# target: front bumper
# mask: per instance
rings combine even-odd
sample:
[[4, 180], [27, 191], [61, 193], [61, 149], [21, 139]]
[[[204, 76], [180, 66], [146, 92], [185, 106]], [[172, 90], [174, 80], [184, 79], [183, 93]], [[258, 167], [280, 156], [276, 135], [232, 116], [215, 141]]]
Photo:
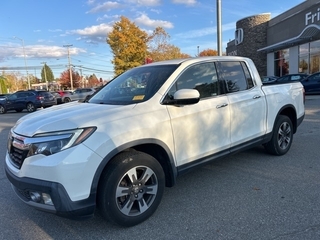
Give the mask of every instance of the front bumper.
[[[16, 193], [23, 202], [40, 210], [53, 213], [59, 216], [75, 219], [92, 217], [93, 216], [96, 204], [96, 197], [95, 193], [91, 193], [87, 199], [76, 201], [72, 201], [69, 197], [65, 189], [62, 185], [58, 183], [24, 177], [21, 178], [14, 175], [9, 169], [7, 165], [5, 165], [5, 169], [6, 175], [8, 179], [11, 183]], [[40, 203], [33, 201], [30, 194], [32, 192], [46, 193], [50, 195], [53, 203], [53, 205], [47, 205], [43, 203]]]

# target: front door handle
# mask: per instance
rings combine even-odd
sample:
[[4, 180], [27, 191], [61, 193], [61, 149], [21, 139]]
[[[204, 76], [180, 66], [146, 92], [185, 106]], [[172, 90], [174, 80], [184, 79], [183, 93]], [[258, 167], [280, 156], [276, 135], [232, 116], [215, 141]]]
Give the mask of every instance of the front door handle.
[[216, 106], [217, 109], [222, 108], [228, 106], [228, 104], [226, 103], [219, 105]]

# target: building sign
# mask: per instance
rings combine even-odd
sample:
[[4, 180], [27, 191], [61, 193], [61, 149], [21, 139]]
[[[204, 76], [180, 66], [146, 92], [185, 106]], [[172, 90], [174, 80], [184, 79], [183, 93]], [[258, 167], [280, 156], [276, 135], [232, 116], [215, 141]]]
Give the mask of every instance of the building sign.
[[243, 41], [244, 33], [243, 35], [243, 30], [244, 29], [240, 28], [236, 30], [235, 33], [235, 45], [238, 45], [242, 43]]
[[310, 24], [313, 24], [320, 21], [320, 8], [317, 8], [317, 11], [312, 12], [312, 11], [305, 14], [305, 24], [306, 26]]
[[233, 50], [235, 51], [228, 52], [227, 55], [230, 56], [237, 56], [237, 50]]

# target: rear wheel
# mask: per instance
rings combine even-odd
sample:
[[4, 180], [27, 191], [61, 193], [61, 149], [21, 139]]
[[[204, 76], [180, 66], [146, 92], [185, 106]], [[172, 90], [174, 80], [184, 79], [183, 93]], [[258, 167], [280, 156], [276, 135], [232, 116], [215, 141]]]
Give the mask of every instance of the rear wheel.
[[0, 105], [0, 114], [2, 114], [6, 113], [6, 110], [4, 106], [2, 105]]
[[71, 101], [71, 99], [67, 97], [64, 99], [65, 104], [66, 103], [67, 103]]
[[34, 112], [36, 109], [35, 105], [32, 103], [27, 103], [26, 108], [28, 112]]
[[264, 145], [266, 150], [270, 153], [276, 155], [282, 155], [286, 154], [289, 150], [291, 146], [293, 139], [293, 126], [291, 121], [289, 117], [283, 115], [279, 115], [275, 123], [273, 131], [271, 140], [267, 143]]
[[163, 170], [159, 162], [150, 155], [136, 151], [131, 151], [127, 152], [121, 153], [112, 160], [103, 174], [98, 189], [98, 206], [102, 214], [106, 219], [119, 225], [128, 227], [133, 226], [142, 222], [149, 218], [156, 210], [161, 200], [163, 194], [165, 183], [165, 179]]

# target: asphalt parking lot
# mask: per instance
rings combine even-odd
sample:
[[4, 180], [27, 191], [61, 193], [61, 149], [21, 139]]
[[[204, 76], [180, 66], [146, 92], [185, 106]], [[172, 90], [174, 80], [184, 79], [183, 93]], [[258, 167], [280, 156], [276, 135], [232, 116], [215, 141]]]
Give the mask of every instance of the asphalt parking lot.
[[306, 105], [306, 117], [294, 137], [294, 141], [290, 150], [285, 156], [277, 157], [266, 154], [261, 146], [214, 162], [180, 177], [174, 187], [166, 189], [162, 202], [154, 215], [142, 224], [131, 228], [121, 228], [104, 221], [98, 212], [94, 218], [82, 221], [78, 221], [61, 218], [51, 214], [38, 211], [22, 203], [16, 196], [11, 188], [4, 171], [4, 159], [8, 132], [18, 118], [28, 113], [24, 112], [18, 113], [13, 112], [0, 115], [0, 157], [1, 161], [0, 172], [0, 239], [149, 239], [237, 239], [246, 240], [250, 239], [309, 240], [320, 240], [320, 106], [320, 95], [307, 96]]

